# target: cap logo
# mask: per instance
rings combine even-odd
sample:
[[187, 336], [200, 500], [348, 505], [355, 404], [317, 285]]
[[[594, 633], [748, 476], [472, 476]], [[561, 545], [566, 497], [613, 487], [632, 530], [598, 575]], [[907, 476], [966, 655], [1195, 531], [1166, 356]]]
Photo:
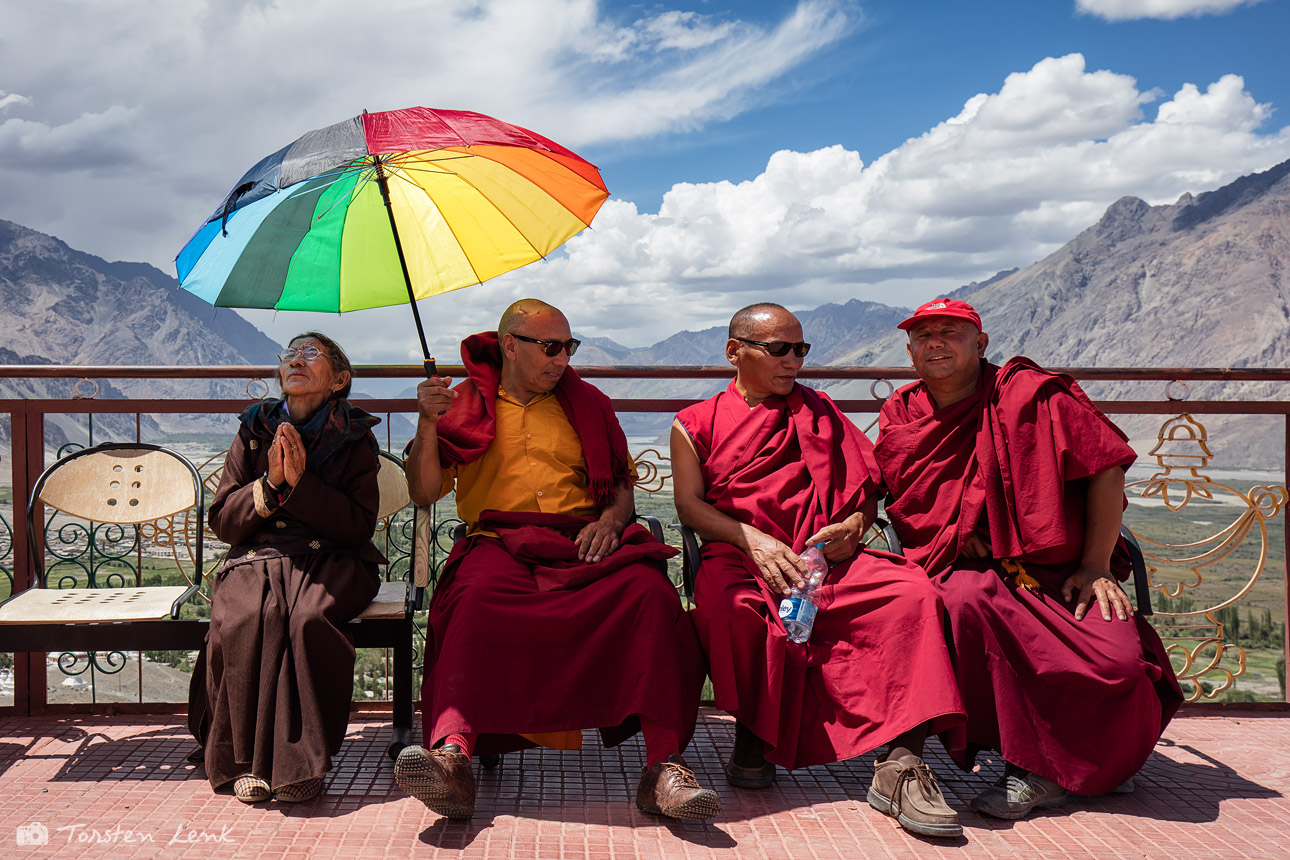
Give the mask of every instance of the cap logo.
[[926, 309], [942, 309], [947, 307], [946, 303], [942, 302], [926, 305]]

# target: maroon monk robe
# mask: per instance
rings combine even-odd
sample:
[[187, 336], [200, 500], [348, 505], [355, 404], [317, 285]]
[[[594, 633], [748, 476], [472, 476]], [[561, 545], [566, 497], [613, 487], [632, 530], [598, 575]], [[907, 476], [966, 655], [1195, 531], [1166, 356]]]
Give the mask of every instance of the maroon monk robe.
[[[865, 753], [928, 721], [935, 733], [964, 720], [943, 633], [943, 609], [923, 570], [893, 555], [866, 551], [832, 567], [818, 594], [819, 612], [808, 644], [790, 643], [777, 611], [781, 597], [767, 586], [750, 557], [731, 544], [705, 540], [696, 583], [694, 621], [709, 660], [717, 707], [733, 714], [767, 744], [766, 759], [789, 769], [833, 762]], [[732, 383], [724, 393], [680, 412], [677, 418], [693, 440], [701, 463], [707, 501], [723, 513], [753, 526], [801, 552], [813, 533], [858, 511], [876, 487], [870, 443], [825, 395], [799, 385], [787, 397], [773, 397], [750, 409]]]
[[[1096, 604], [1078, 623], [1060, 592], [1065, 579], [1079, 567], [1085, 535], [1087, 478], [1113, 466], [1127, 468], [1136, 457], [1122, 433], [1094, 406], [1071, 377], [1045, 371], [1021, 356], [1000, 367], [985, 362], [975, 395], [937, 410], [922, 382], [902, 387], [883, 405], [876, 456], [894, 501], [886, 508], [909, 558], [925, 566], [944, 599], [950, 618], [958, 680], [969, 720], [942, 738], [958, 765], [969, 770], [979, 749], [997, 749], [1005, 760], [1081, 794], [1108, 792], [1140, 768], [1183, 698], [1162, 643], [1152, 627], [1136, 613], [1132, 621], [1104, 621]], [[995, 559], [962, 558], [963, 544], [974, 529], [987, 529]], [[1005, 558], [1018, 562], [1037, 585], [1022, 588], [1004, 566]], [[1112, 558], [1112, 572], [1123, 581], [1130, 571], [1122, 544]]]
[[[676, 733], [683, 750], [693, 734], [703, 677], [702, 655], [692, 624], [666, 574], [663, 559], [673, 553], [637, 527], [624, 530], [621, 547], [595, 566], [578, 562], [573, 537], [587, 520], [537, 512], [484, 512], [497, 538], [476, 534], [457, 542], [448, 558], [429, 607], [422, 699], [424, 745], [428, 748], [452, 733], [479, 733], [474, 752], [480, 756], [534, 745], [519, 736], [599, 728], [606, 747], [616, 745], [638, 731], [640, 714]], [[440, 455], [446, 463], [471, 462], [483, 455], [496, 436], [495, 400], [503, 363], [496, 331], [467, 337], [460, 350], [469, 378], [457, 387], [458, 401], [438, 424]], [[590, 499], [601, 507], [613, 502], [613, 487], [629, 486], [630, 462], [625, 437], [607, 397], [567, 368], [554, 391], [581, 442], [588, 470]], [[550, 530], [548, 535], [535, 534], [535, 527]]]
[[623, 533], [624, 546], [595, 565], [577, 562], [573, 537], [589, 519], [536, 512], [485, 512], [479, 522], [501, 537], [474, 535], [457, 542], [447, 561], [428, 613], [426, 670], [422, 690], [424, 742], [427, 748], [451, 733], [479, 733], [475, 754], [487, 754], [533, 746], [519, 735], [599, 728], [606, 747], [618, 744], [639, 730], [639, 714], [677, 733], [683, 750], [693, 733], [703, 675], [702, 655], [692, 625], [667, 577], [662, 559], [675, 552], [632, 525]]

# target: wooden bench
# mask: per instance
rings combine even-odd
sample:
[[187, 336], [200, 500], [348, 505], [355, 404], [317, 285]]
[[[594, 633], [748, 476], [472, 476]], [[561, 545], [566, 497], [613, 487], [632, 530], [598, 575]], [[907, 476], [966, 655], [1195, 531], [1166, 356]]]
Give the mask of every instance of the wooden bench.
[[[205, 540], [205, 502], [202, 479], [194, 465], [179, 453], [146, 443], [106, 443], [69, 454], [48, 468], [36, 482], [28, 508], [28, 537], [33, 568], [31, 586], [0, 603], [0, 652], [111, 653], [150, 650], [198, 650], [204, 648], [209, 620], [179, 617], [184, 604], [199, 594], [203, 583]], [[98, 587], [93, 570], [86, 574], [86, 588], [74, 588], [76, 576], [47, 574], [44, 561], [42, 508], [52, 508], [72, 518], [90, 541], [96, 524], [147, 531], [171, 548], [179, 570], [180, 543], [186, 555], [191, 542], [193, 574], [186, 585]], [[431, 529], [428, 511], [415, 508], [409, 581], [384, 581], [375, 599], [349, 627], [357, 648], [390, 648], [394, 654], [392, 758], [411, 741], [413, 718], [413, 613], [419, 608], [429, 579]], [[387, 524], [410, 503], [401, 460], [381, 453], [379, 518]]]

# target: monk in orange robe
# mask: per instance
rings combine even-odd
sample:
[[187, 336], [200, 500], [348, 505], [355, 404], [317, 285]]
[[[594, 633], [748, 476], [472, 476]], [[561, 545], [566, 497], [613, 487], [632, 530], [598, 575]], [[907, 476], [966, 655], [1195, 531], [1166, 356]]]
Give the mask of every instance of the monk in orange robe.
[[1122, 432], [1099, 411], [1070, 376], [1050, 373], [1019, 356], [999, 367], [984, 360], [988, 340], [976, 311], [964, 301], [938, 299], [923, 305], [899, 327], [909, 332], [908, 352], [921, 380], [898, 389], [882, 407], [876, 457], [893, 500], [885, 507], [908, 557], [928, 570], [949, 611], [955, 666], [969, 721], [942, 737], [959, 766], [969, 770], [979, 749], [997, 749], [1008, 764], [1001, 780], [971, 801], [973, 808], [992, 816], [1016, 820], [1037, 808], [1062, 806], [1068, 793], [1099, 794], [1121, 787], [1143, 764], [1183, 697], [1162, 644], [1151, 625], [1136, 613], [1119, 584], [1131, 570], [1120, 533], [1125, 471], [1136, 457]]
[[607, 747], [643, 732], [647, 763], [635, 800], [643, 812], [681, 818], [711, 818], [721, 811], [719, 796], [700, 786], [680, 755], [693, 733], [702, 679], [702, 656], [690, 621], [666, 573], [665, 560], [675, 552], [632, 521], [634, 506], [627, 442], [607, 397], [579, 378], [567, 362], [578, 346], [564, 313], [541, 301], [526, 298], [506, 309], [496, 331], [471, 336], [461, 346], [468, 379], [456, 388], [437, 376], [418, 385], [419, 421], [407, 462], [411, 496], [419, 504], [429, 504], [456, 488], [457, 512], [469, 529], [448, 557], [429, 606], [422, 700], [424, 745], [403, 749], [396, 762], [395, 777], [402, 788], [445, 817], [468, 818], [474, 813], [475, 787], [471, 758], [541, 744], [563, 748], [580, 745], [581, 729], [598, 728]]
[[[934, 775], [921, 758], [925, 738], [962, 722], [964, 716], [944, 635], [944, 609], [924, 570], [896, 556], [862, 548], [861, 537], [875, 519], [879, 485], [870, 442], [825, 395], [795, 382], [809, 347], [796, 317], [778, 304], [761, 303], [738, 311], [731, 320], [726, 355], [737, 375], [724, 392], [678, 413], [671, 444], [675, 500], [680, 519], [705, 539], [695, 585], [695, 623], [710, 664], [716, 704], [736, 717], [736, 739], [725, 776], [738, 788], [765, 788], [774, 781], [776, 764], [789, 769], [845, 760], [890, 743], [877, 763], [868, 802], [919, 835], [953, 837], [962, 833], [956, 812], [947, 805]], [[804, 645], [790, 641], [777, 610], [790, 585], [800, 585], [805, 568], [799, 554], [821, 541], [831, 567], [815, 597], [819, 608], [810, 637]]]

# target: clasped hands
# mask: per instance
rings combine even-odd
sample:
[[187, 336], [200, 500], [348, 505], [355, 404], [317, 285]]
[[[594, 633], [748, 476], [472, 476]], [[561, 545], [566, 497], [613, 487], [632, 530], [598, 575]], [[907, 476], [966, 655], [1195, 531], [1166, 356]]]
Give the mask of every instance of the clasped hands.
[[306, 468], [306, 454], [303, 441], [295, 427], [289, 422], [283, 422], [277, 429], [268, 451], [268, 469], [267, 476], [269, 483], [276, 487], [290, 486], [295, 488]]
[[[805, 562], [784, 543], [750, 526], [744, 526], [748, 554], [756, 565], [761, 576], [773, 592], [785, 595], [805, 584], [804, 574], [808, 571]], [[826, 525], [805, 542], [807, 546], [824, 542], [823, 553], [828, 562], [837, 563], [852, 557], [861, 546], [862, 522], [855, 522], [856, 518], [849, 518], [844, 522]]]

